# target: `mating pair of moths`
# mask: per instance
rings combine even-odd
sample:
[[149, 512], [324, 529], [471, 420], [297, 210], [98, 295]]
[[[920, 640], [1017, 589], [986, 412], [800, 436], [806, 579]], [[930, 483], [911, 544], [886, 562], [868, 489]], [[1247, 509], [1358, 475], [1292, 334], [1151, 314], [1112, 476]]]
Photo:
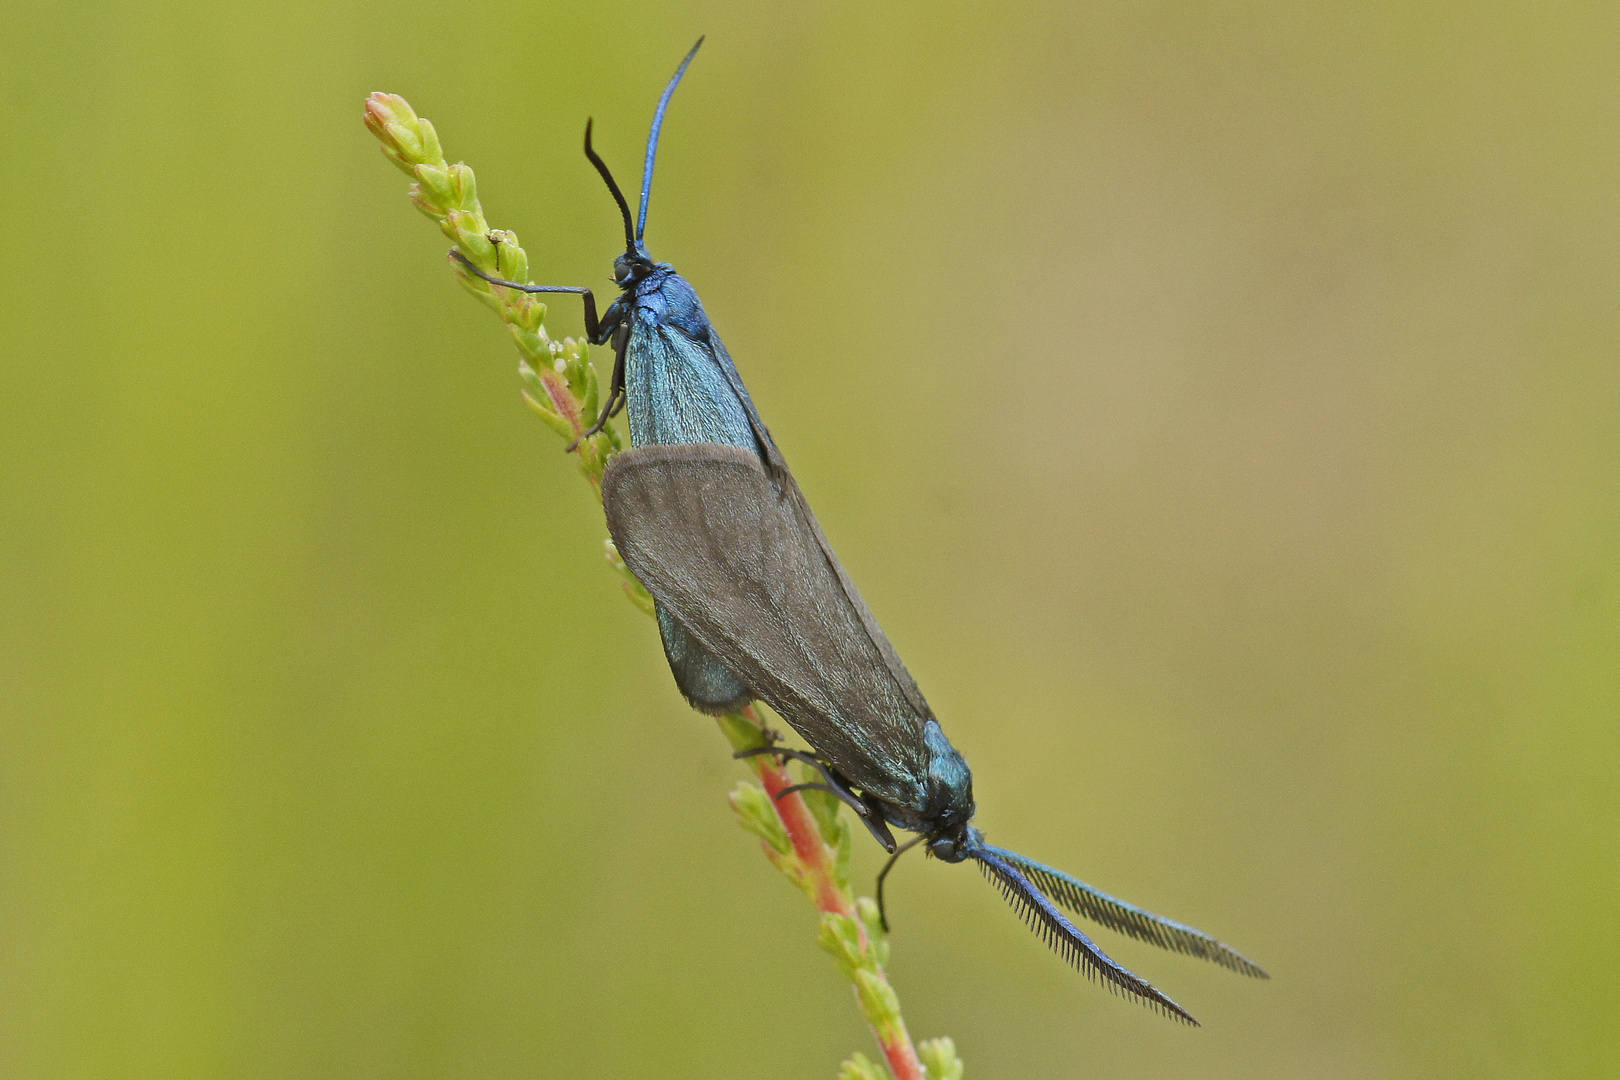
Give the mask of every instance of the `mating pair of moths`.
[[[666, 105], [700, 44], [698, 39], [658, 101], [647, 145], [638, 217], [633, 222], [629, 206], [586, 131], [585, 152], [610, 189], [623, 217], [627, 249], [613, 264], [620, 295], [599, 320], [588, 288], [526, 285], [488, 276], [453, 251], [467, 269], [495, 285], [523, 291], [582, 293], [589, 342], [613, 344], [617, 363], [595, 433], [619, 407], [627, 408], [632, 448], [611, 458], [603, 477], [603, 499], [612, 539], [625, 562], [656, 600], [658, 626], [674, 679], [694, 708], [717, 714], [763, 699], [809, 743], [812, 754], [774, 748], [768, 752], [801, 758], [820, 770], [826, 789], [848, 804], [893, 857], [919, 842], [945, 863], [973, 859], [1035, 931], [1072, 965], [1106, 985], [1192, 1024], [1195, 1018], [1159, 990], [1110, 959], [1059, 910], [1060, 906], [1139, 940], [1206, 959], [1246, 975], [1266, 977], [1260, 967], [1209, 935], [1101, 893], [1071, 876], [987, 842], [974, 826], [971, 775], [829, 545], [691, 286], [667, 263], [654, 263], [642, 244], [655, 155]], [[897, 848], [890, 825], [920, 834]]]

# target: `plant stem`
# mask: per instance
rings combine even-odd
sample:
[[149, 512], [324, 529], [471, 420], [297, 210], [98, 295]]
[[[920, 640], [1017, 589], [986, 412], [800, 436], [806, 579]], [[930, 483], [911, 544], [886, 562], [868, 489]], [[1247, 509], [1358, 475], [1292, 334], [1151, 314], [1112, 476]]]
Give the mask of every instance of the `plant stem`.
[[[747, 758], [763, 786], [766, 801], [786, 836], [791, 850], [784, 852], [762, 837], [766, 856], [802, 888], [823, 916], [820, 940], [855, 984], [857, 1003], [871, 1027], [896, 1080], [928, 1080], [900, 1013], [898, 999], [882, 967], [889, 948], [870, 898], [854, 899], [846, 872], [851, 830], [838, 802], [820, 792], [786, 792], [796, 781], [785, 765], [767, 753]], [[770, 745], [756, 711], [751, 705], [740, 713], [720, 717], [720, 727], [736, 751], [747, 751]], [[752, 828], [735, 795], [733, 801], [745, 827]], [[811, 799], [822, 801], [814, 810]]]
[[[730, 798], [742, 826], [760, 837], [766, 857], [803, 890], [821, 915], [818, 941], [853, 984], [857, 1005], [871, 1026], [894, 1080], [961, 1080], [962, 1066], [948, 1037], [914, 1045], [901, 1016], [898, 998], [883, 969], [890, 949], [873, 900], [854, 897], [849, 884], [850, 825], [837, 798], [817, 790], [784, 794], [796, 781], [783, 760], [767, 753], [746, 758], [762, 786], [741, 783]], [[414, 179], [410, 191], [413, 205], [435, 221], [463, 255], [485, 273], [527, 284], [528, 260], [514, 233], [489, 227], [478, 199], [473, 171], [463, 163], [447, 164], [434, 127], [397, 95], [374, 93], [367, 98], [364, 120], [390, 161]], [[599, 381], [584, 341], [551, 339], [542, 325], [547, 307], [530, 293], [490, 284], [450, 259], [460, 284], [503, 319], [519, 352], [523, 400], [560, 436], [574, 442], [597, 420], [600, 406]], [[600, 501], [602, 471], [622, 445], [611, 425], [577, 446], [581, 470]], [[773, 744], [755, 708], [716, 718], [734, 752], [766, 747]], [[627, 598], [648, 615], [654, 614], [654, 601], [607, 542], [607, 560], [620, 573]], [[844, 1063], [839, 1080], [883, 1080], [883, 1070], [858, 1053]]]

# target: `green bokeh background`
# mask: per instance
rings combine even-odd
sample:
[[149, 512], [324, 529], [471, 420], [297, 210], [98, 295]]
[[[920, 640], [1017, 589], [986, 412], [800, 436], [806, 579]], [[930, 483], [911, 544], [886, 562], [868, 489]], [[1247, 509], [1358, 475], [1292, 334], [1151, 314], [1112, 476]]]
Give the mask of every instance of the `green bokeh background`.
[[[973, 1077], [1614, 1077], [1620, 1070], [1620, 115], [1620, 6], [1514, 3], [597, 4], [93, 3], [0, 10], [0, 103], [6, 154], [0, 433], [0, 1069], [7, 1078], [830, 1077], [850, 1050], [871, 1047], [802, 901], [735, 826], [723, 798], [741, 772], [669, 684], [651, 623], [622, 600], [601, 555], [602, 519], [555, 437], [519, 404], [514, 353], [494, 319], [453, 284], [440, 238], [359, 122], [367, 91], [403, 93], [477, 171], [491, 223], [519, 231], [539, 281], [606, 286], [619, 226], [578, 145], [587, 114], [621, 176], [634, 175], [654, 96], [696, 34], [710, 34], [668, 123], [648, 243], [694, 281], [839, 551], [967, 758], [992, 838], [1235, 942], [1275, 973], [1264, 985], [1100, 932], [1101, 943], [1204, 1020], [1193, 1032], [1099, 991], [1050, 956], [971, 869], [913, 860], [894, 879], [894, 975], [916, 1035], [954, 1035]], [[579, 332], [577, 304], [553, 304], [553, 331]]]

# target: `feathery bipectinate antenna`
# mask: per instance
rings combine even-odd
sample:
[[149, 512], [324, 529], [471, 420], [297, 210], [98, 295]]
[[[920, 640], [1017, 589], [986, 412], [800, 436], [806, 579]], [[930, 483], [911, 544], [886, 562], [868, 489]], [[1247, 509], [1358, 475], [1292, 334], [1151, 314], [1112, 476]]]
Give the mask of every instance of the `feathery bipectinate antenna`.
[[705, 40], [701, 35], [681, 63], [663, 92], [658, 102], [649, 135], [646, 152], [638, 218], [635, 233], [635, 241], [643, 240], [657, 147], [667, 104], [694, 56]]
[[1108, 895], [1062, 872], [1013, 852], [985, 844], [983, 848], [1017, 868], [1052, 900], [1074, 912], [1118, 932], [1165, 949], [1205, 959], [1243, 975], [1265, 979], [1270, 977], [1263, 969], [1229, 946], [1202, 931], [1158, 915]]
[[594, 150], [592, 143], [592, 134], [593, 120], [588, 118], [584, 142], [584, 149], [588, 158], [604, 180], [621, 212], [625, 230], [627, 254], [633, 253], [637, 237], [633, 229], [633, 223], [627, 202], [605, 162]]
[[1056, 952], [1074, 967], [1115, 992], [1133, 996], [1165, 1015], [1181, 1020], [1193, 1026], [1200, 1026], [1195, 1018], [1166, 995], [1107, 956], [1085, 935], [1071, 924], [1036, 887], [995, 849], [980, 844], [968, 852], [979, 863], [981, 868], [1030, 927]]

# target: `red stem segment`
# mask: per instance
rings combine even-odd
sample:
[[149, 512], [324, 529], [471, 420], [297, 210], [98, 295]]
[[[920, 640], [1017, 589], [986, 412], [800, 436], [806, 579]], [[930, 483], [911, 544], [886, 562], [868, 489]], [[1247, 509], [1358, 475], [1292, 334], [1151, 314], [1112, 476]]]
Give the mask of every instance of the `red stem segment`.
[[[853, 919], [859, 930], [861, 947], [871, 971], [891, 997], [885, 971], [870, 954], [872, 945], [849, 890], [839, 884], [834, 868], [835, 854], [826, 842], [812, 811], [798, 792], [777, 798], [779, 794], [796, 782], [782, 761], [765, 753], [747, 759], [770, 797], [777, 816], [786, 831], [796, 856], [813, 886], [813, 901], [820, 912]], [[888, 1021], [871, 1025], [895, 1080], [929, 1080], [902, 1017], [897, 1013]], [[764, 728], [751, 704], [741, 712], [750, 722]], [[857, 1001], [862, 1002], [861, 988], [857, 983]]]

